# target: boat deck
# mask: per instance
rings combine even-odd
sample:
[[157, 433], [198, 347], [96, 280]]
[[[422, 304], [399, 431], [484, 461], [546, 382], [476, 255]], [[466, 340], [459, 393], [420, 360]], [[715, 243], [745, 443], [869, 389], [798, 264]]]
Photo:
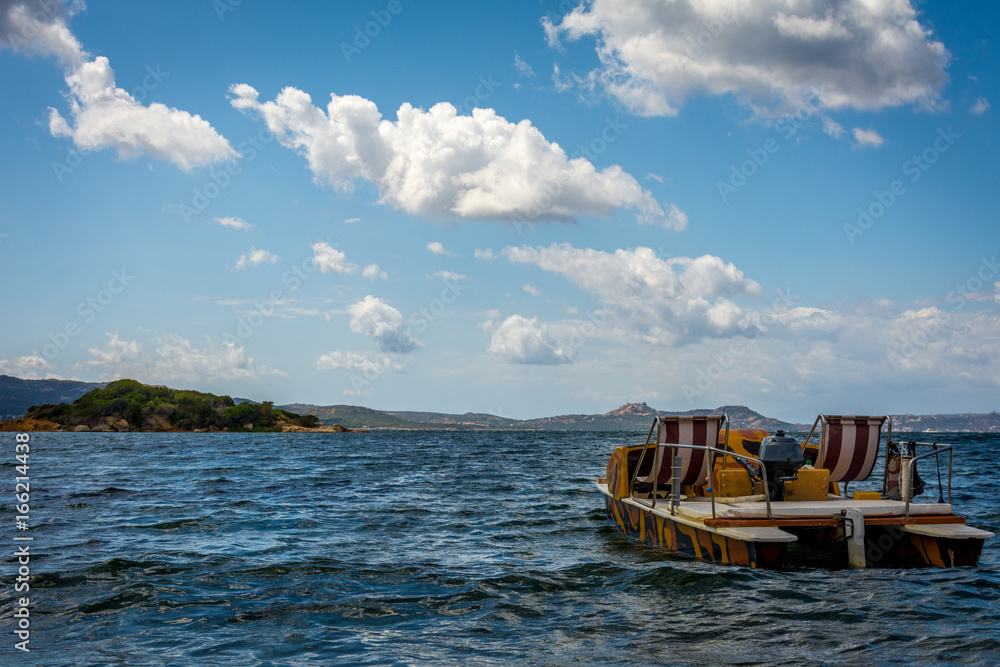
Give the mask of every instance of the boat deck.
[[[650, 506], [650, 499], [622, 498], [621, 502], [652, 514], [661, 516], [682, 524], [707, 529], [732, 538], [756, 541], [795, 541], [795, 536], [781, 529], [838, 527], [842, 525], [844, 510], [860, 513], [866, 525], [890, 525], [903, 526], [907, 532], [932, 536], [973, 537], [981, 538], [993, 535], [964, 525], [964, 518], [954, 514], [950, 503], [910, 503], [908, 513], [904, 502], [896, 500], [858, 500], [830, 495], [826, 501], [771, 501], [771, 518], [767, 517], [767, 503], [756, 498], [716, 498], [714, 517], [711, 499], [703, 497], [682, 497], [682, 501], [672, 512], [669, 499], [658, 499], [654, 508]], [[597, 486], [604, 495], [610, 495], [606, 484], [598, 481]]]

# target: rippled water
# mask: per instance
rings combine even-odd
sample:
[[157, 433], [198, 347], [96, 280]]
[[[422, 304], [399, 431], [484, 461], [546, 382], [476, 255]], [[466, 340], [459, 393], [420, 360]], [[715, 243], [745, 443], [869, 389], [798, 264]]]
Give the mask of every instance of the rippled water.
[[[1000, 539], [988, 541], [979, 567], [944, 570], [800, 570], [773, 572], [716, 566], [662, 554], [629, 540], [606, 522], [602, 498], [593, 485], [614, 446], [641, 441], [643, 434], [548, 432], [375, 432], [368, 434], [32, 434], [32, 653], [12, 649], [13, 545], [0, 549], [5, 601], [0, 614], [0, 663], [56, 665], [455, 664], [812, 664], [999, 663], [1000, 659]], [[940, 436], [957, 444], [954, 503], [970, 524], [1000, 533], [1000, 481], [975, 469], [996, 455], [1000, 436]], [[13, 436], [1, 434], [5, 494], [14, 487]], [[6, 499], [0, 514], [6, 545], [12, 545], [13, 507]]]

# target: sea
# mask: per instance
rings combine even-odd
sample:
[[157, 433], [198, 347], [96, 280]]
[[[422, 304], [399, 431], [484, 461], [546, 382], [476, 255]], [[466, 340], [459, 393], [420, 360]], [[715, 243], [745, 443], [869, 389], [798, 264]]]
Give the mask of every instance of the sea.
[[[0, 433], [0, 576], [0, 665], [823, 665], [1000, 664], [1000, 537], [988, 541], [977, 568], [858, 570], [804, 567], [775, 572], [709, 564], [656, 551], [629, 539], [606, 521], [603, 499], [593, 484], [616, 445], [642, 443], [645, 433], [450, 431], [392, 431], [351, 434], [268, 434], [32, 433], [30, 439], [28, 515], [15, 509], [15, 434]], [[918, 439], [955, 444], [953, 502], [970, 524], [1000, 534], [1000, 435], [920, 434]], [[27, 592], [15, 592], [19, 565], [15, 552], [29, 544]], [[936, 495], [936, 468], [922, 463], [929, 494]], [[29, 652], [15, 633], [26, 619]]]

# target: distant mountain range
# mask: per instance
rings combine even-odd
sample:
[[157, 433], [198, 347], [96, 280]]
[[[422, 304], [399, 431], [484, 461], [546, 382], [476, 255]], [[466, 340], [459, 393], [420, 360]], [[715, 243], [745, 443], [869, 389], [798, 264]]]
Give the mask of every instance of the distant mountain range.
[[47, 404], [70, 403], [95, 388], [103, 388], [107, 383], [92, 383], [58, 380], [25, 380], [5, 375], [0, 375], [0, 419], [14, 419], [25, 415], [31, 407]]
[[[773, 431], [780, 429], [795, 431], [808, 430], [811, 424], [796, 424], [764, 416], [744, 406], [727, 405], [715, 408], [675, 412], [656, 410], [644, 403], [629, 403], [604, 414], [573, 414], [526, 420], [521, 420], [480, 413], [455, 414], [407, 411], [381, 411], [364, 407], [341, 405], [323, 406], [297, 403], [277, 407], [302, 415], [313, 414], [327, 425], [338, 424], [351, 428], [439, 429], [444, 428], [475, 429], [639, 431], [649, 428], [655, 415], [687, 415], [728, 414], [733, 428], [749, 428]], [[104, 387], [105, 383], [90, 383], [56, 380], [26, 380], [0, 375], [0, 418], [11, 419], [23, 416], [31, 406], [49, 403], [71, 402], [94, 388]], [[996, 411], [984, 414], [920, 415], [892, 415], [894, 431], [1000, 432], [1000, 415]], [[235, 399], [239, 403], [247, 399]]]

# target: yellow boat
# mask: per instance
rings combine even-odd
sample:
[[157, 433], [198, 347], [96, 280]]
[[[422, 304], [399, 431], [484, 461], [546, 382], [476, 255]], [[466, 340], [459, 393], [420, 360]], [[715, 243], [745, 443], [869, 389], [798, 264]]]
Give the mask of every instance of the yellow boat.
[[[854, 567], [976, 566], [989, 532], [968, 526], [951, 506], [952, 447], [946, 444], [892, 441], [892, 423], [889, 416], [819, 415], [802, 443], [778, 430], [774, 435], [762, 430], [730, 429], [727, 415], [669, 416], [655, 418], [644, 444], [617, 447], [609, 458], [606, 475], [595, 482], [604, 496], [608, 519], [628, 536], [670, 552], [692, 556], [708, 562], [777, 570], [801, 557], [802, 562], [824, 561]], [[915, 467], [921, 459], [937, 464], [938, 477], [937, 502], [916, 501], [924, 486]], [[885, 445], [880, 489], [848, 492], [849, 485], [868, 479], [874, 471], [882, 441]], [[946, 458], [947, 483], [940, 474]]]

